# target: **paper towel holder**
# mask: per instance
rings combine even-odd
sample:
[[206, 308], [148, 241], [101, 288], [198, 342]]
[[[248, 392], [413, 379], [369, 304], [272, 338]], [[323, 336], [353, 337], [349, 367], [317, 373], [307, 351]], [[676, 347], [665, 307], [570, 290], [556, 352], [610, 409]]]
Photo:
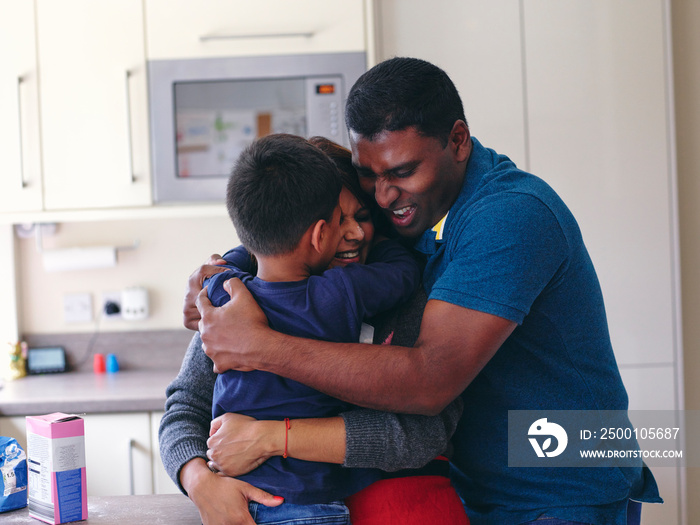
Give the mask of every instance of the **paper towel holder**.
[[17, 229], [18, 236], [26, 238], [34, 234], [36, 242], [36, 249], [43, 257], [45, 270], [50, 272], [70, 270], [101, 268], [115, 266], [117, 262], [116, 253], [120, 251], [132, 250], [137, 249], [140, 243], [138, 239], [134, 241], [132, 245], [124, 246], [111, 246], [79, 247], [63, 249], [46, 249], [43, 245], [43, 232], [47, 231], [51, 236], [56, 230], [56, 223], [35, 223], [30, 226], [24, 225]]

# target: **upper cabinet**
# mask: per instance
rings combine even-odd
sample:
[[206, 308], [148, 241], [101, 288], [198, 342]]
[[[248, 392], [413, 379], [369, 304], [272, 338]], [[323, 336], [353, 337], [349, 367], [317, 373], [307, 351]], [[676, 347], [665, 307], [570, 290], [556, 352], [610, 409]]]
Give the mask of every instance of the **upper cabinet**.
[[[241, 0], [100, 0], [38, 0], [23, 2], [0, 0], [0, 46], [13, 51], [0, 54], [0, 140], [3, 146], [3, 168], [0, 174], [0, 220], [11, 222], [74, 219], [87, 219], [108, 213], [117, 218], [140, 213], [161, 213], [163, 208], [152, 207], [152, 185], [147, 60], [326, 53], [364, 51], [372, 35], [372, 0], [263, 0], [252, 2]], [[176, 207], [170, 214], [189, 213]]]
[[268, 0], [251, 2], [247, 0], [236, 0], [224, 2], [217, 0], [203, 0], [196, 2], [189, 0], [145, 0], [147, 31], [147, 51], [149, 59], [160, 59], [291, 54], [304, 54], [322, 52], [360, 51], [366, 49], [365, 18], [365, 0], [307, 0], [291, 2], [287, 0]]
[[461, 96], [467, 120], [475, 136], [484, 144], [506, 154], [520, 166], [526, 166], [525, 110], [523, 96], [520, 4], [511, 0], [491, 0], [487, 2], [476, 0], [431, 0], [429, 9], [424, 0], [384, 0], [376, 3], [379, 39], [377, 49], [380, 60], [396, 56], [410, 56], [427, 60], [443, 68], [454, 82]]
[[2, 146], [2, 168], [0, 172], [0, 212], [42, 210], [42, 198], [39, 123], [38, 83], [33, 2], [17, 2], [13, 0], [0, 0], [0, 13], [13, 13], [13, 16], [0, 16], [0, 65], [0, 120], [3, 124], [0, 128], [0, 142]]
[[148, 117], [143, 8], [141, 0], [115, 0], [104, 2], [85, 0], [38, 0], [36, 13], [40, 91], [45, 210], [55, 210], [149, 205], [151, 201], [150, 164], [148, 143]]

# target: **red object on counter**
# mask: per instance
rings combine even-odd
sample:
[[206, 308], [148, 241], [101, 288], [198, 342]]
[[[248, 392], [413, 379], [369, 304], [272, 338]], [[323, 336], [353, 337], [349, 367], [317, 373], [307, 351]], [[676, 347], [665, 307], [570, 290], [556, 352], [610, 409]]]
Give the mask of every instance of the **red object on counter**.
[[94, 354], [93, 365], [93, 369], [94, 373], [105, 373], [106, 369], [105, 358], [103, 354]]

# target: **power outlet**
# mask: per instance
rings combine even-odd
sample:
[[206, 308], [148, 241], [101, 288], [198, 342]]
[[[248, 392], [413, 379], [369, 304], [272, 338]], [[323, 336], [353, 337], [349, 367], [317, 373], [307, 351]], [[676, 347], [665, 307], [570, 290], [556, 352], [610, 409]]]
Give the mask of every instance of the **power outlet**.
[[67, 294], [63, 296], [63, 305], [64, 323], [87, 323], [93, 321], [93, 316], [92, 297], [90, 293], [77, 293], [75, 294]]
[[121, 319], [122, 317], [121, 311], [122, 295], [118, 290], [117, 292], [103, 292], [101, 299], [101, 314], [104, 319], [112, 320]]
[[147, 318], [149, 314], [149, 308], [148, 293], [146, 289], [142, 287], [127, 287], [122, 292], [122, 298], [121, 302], [122, 306], [122, 318], [127, 321], [142, 320]]

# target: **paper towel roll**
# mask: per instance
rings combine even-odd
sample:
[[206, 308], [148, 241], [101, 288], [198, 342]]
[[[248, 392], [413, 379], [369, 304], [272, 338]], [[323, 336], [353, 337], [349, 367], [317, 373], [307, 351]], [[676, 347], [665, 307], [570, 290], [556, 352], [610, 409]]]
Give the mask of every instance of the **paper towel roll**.
[[69, 248], [65, 249], [47, 250], [42, 252], [44, 269], [48, 272], [56, 272], [74, 270], [112, 267], [117, 263], [116, 248], [112, 246], [105, 246], [103, 247]]

